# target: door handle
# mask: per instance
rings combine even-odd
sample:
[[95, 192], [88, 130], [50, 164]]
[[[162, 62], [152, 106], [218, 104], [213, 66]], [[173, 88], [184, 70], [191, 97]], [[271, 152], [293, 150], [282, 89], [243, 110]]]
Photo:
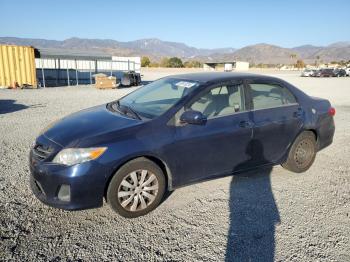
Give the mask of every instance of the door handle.
[[297, 118], [298, 118], [302, 117], [303, 113], [302, 109], [300, 107], [298, 110], [293, 113], [293, 116]]
[[249, 128], [253, 127], [253, 123], [250, 121], [240, 121], [239, 124], [240, 127], [245, 128]]

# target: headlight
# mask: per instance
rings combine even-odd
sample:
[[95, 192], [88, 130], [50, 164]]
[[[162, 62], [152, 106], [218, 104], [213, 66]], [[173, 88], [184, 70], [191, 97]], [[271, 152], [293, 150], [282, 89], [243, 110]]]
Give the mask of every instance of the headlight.
[[99, 158], [106, 150], [108, 148], [104, 147], [99, 147], [97, 148], [72, 148], [64, 149], [58, 153], [55, 157], [52, 162], [54, 163], [66, 165], [70, 166]]

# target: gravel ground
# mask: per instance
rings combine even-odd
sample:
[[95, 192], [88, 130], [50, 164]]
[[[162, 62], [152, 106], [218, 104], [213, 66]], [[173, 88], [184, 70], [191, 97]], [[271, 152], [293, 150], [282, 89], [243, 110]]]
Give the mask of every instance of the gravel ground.
[[304, 174], [293, 174], [280, 167], [262, 170], [257, 173], [219, 179], [178, 189], [157, 209], [145, 217], [129, 220], [114, 214], [106, 204], [100, 209], [70, 212], [48, 207], [42, 204], [32, 195], [28, 183], [29, 172], [28, 155], [30, 145], [42, 128], [52, 121], [77, 110], [110, 101], [133, 89], [107, 90], [97, 90], [91, 87], [66, 87], [35, 90], [0, 90], [0, 260], [9, 261], [106, 261], [110, 260], [133, 261], [137, 260], [152, 261], [265, 261], [350, 261], [350, 176], [350, 132], [350, 98], [349, 94], [350, 78], [334, 79], [299, 78], [295, 73], [286, 73], [279, 76], [297, 85], [309, 94], [329, 98], [337, 110], [335, 139], [332, 145], [319, 153], [312, 168]]

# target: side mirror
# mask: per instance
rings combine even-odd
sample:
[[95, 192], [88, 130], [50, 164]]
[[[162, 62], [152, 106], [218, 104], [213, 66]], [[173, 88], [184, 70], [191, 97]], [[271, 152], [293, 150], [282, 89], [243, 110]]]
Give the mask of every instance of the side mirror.
[[206, 116], [204, 116], [201, 112], [192, 110], [188, 110], [190, 111], [185, 111], [180, 117], [180, 122], [183, 123], [199, 125], [201, 125], [205, 124], [207, 120]]

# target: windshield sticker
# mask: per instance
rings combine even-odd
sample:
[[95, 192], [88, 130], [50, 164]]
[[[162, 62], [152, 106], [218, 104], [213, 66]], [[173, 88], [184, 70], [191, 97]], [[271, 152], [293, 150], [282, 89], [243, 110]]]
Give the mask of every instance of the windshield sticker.
[[192, 82], [183, 81], [181, 81], [175, 84], [175, 85], [179, 87], [190, 88], [194, 86], [196, 84]]

